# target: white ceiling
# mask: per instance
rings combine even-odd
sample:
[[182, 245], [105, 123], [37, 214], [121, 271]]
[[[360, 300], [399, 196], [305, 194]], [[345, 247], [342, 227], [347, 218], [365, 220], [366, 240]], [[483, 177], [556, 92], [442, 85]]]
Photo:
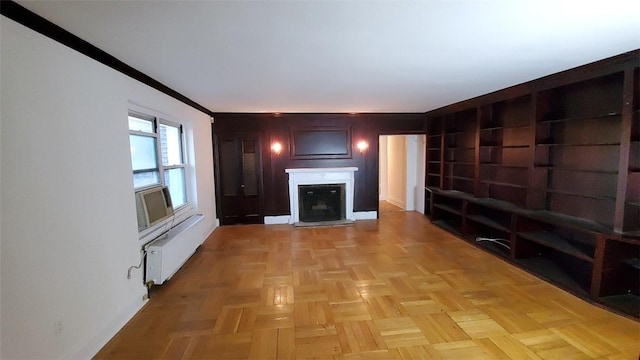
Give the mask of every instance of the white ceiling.
[[213, 111], [222, 112], [422, 112], [597, 60], [640, 48], [640, 0], [565, 1], [476, 0], [446, 1], [68, 1], [22, 1], [21, 5], [89, 42]]

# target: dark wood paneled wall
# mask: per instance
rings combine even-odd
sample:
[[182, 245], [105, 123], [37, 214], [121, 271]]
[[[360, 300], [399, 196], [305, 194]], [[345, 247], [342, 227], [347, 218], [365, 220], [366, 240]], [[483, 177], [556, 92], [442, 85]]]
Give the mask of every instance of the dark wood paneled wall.
[[[214, 139], [214, 152], [217, 145], [216, 137], [221, 135], [256, 131], [261, 134], [263, 147], [262, 154], [264, 193], [264, 206], [265, 216], [289, 215], [288, 178], [285, 168], [310, 168], [354, 166], [358, 168], [355, 177], [355, 188], [354, 211], [375, 211], [378, 207], [378, 139], [379, 135], [406, 134], [425, 134], [425, 113], [377, 113], [355, 114], [285, 113], [277, 114], [235, 113], [216, 113], [214, 117], [215, 121], [212, 126]], [[301, 129], [307, 131], [346, 128], [350, 130], [351, 156], [347, 158], [338, 158], [305, 156], [301, 158], [292, 154], [292, 132]], [[270, 150], [271, 144], [277, 140], [284, 146], [281, 154], [277, 155]], [[369, 147], [364, 153], [360, 153], [355, 144], [361, 140], [368, 141]], [[311, 146], [322, 153], [322, 143]]]

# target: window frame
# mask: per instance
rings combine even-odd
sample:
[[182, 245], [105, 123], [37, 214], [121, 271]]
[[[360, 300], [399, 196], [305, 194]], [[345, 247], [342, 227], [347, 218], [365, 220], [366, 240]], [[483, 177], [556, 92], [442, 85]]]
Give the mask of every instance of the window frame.
[[168, 165], [164, 165], [162, 161], [162, 146], [161, 141], [157, 141], [159, 166], [160, 168], [160, 173], [161, 183], [166, 187], [165, 176], [165, 172], [169, 170], [178, 169], [182, 169], [183, 179], [183, 189], [185, 202], [173, 210], [177, 210], [180, 209], [189, 204], [189, 199], [187, 186], [188, 182], [187, 165], [185, 160], [186, 154], [184, 127], [182, 124], [161, 118], [157, 118], [157, 126], [156, 133], [159, 139], [160, 137], [160, 126], [163, 125], [177, 128], [179, 133], [180, 149], [180, 164]]
[[162, 178], [161, 163], [161, 158], [159, 158], [160, 145], [157, 121], [156, 117], [135, 111], [129, 110], [128, 117], [132, 117], [152, 122], [152, 132], [149, 132], [129, 129], [129, 139], [131, 139], [131, 135], [142, 136], [156, 139], [155, 140], [156, 153], [155, 154], [157, 167], [148, 169], [138, 170], [132, 170], [132, 174], [150, 172], [158, 172], [159, 183], [156, 183], [139, 187], [136, 187], [134, 182], [134, 190], [137, 192], [160, 186], [163, 186], [164, 182]]
[[[153, 168], [140, 170], [132, 170], [132, 176], [137, 173], [152, 172], [158, 172], [159, 182], [139, 187], [134, 187], [135, 193], [160, 186], [167, 186], [165, 179], [165, 171], [175, 169], [182, 169], [183, 177], [183, 189], [185, 202], [173, 209], [176, 212], [190, 206], [189, 185], [189, 175], [187, 172], [186, 139], [184, 131], [184, 125], [179, 122], [168, 120], [162, 117], [151, 115], [146, 112], [142, 112], [138, 110], [128, 109], [128, 117], [132, 117], [143, 120], [150, 121], [152, 125], [152, 132], [149, 132], [129, 129], [129, 135], [143, 136], [155, 139], [157, 169]], [[163, 165], [162, 152], [162, 147], [160, 129], [160, 125], [163, 125], [177, 128], [179, 132], [180, 150], [180, 164], [168, 165]]]

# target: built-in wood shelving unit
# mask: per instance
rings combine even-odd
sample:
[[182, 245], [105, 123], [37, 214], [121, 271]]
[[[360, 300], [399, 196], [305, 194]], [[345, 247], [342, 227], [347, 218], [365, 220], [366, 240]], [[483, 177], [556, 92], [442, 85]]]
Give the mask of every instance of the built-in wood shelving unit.
[[640, 49], [632, 52], [431, 111], [427, 113], [427, 173], [426, 186], [430, 196], [426, 213], [438, 224], [475, 244], [576, 293], [636, 317], [640, 316], [640, 169]]

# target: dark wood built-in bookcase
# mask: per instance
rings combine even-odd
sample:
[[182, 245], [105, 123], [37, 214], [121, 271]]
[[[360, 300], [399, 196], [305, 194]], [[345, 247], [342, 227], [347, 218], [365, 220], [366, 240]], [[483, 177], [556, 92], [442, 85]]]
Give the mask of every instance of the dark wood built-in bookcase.
[[427, 113], [426, 185], [429, 195], [428, 209], [424, 210], [435, 223], [473, 243], [577, 294], [636, 317], [640, 315], [640, 49], [628, 53], [434, 110]]
[[527, 193], [529, 161], [531, 154], [531, 146], [529, 136], [531, 125], [531, 96], [528, 95], [499, 102], [481, 107], [482, 115], [478, 133], [480, 145], [479, 179], [478, 196], [510, 201], [521, 206], [527, 206]]

